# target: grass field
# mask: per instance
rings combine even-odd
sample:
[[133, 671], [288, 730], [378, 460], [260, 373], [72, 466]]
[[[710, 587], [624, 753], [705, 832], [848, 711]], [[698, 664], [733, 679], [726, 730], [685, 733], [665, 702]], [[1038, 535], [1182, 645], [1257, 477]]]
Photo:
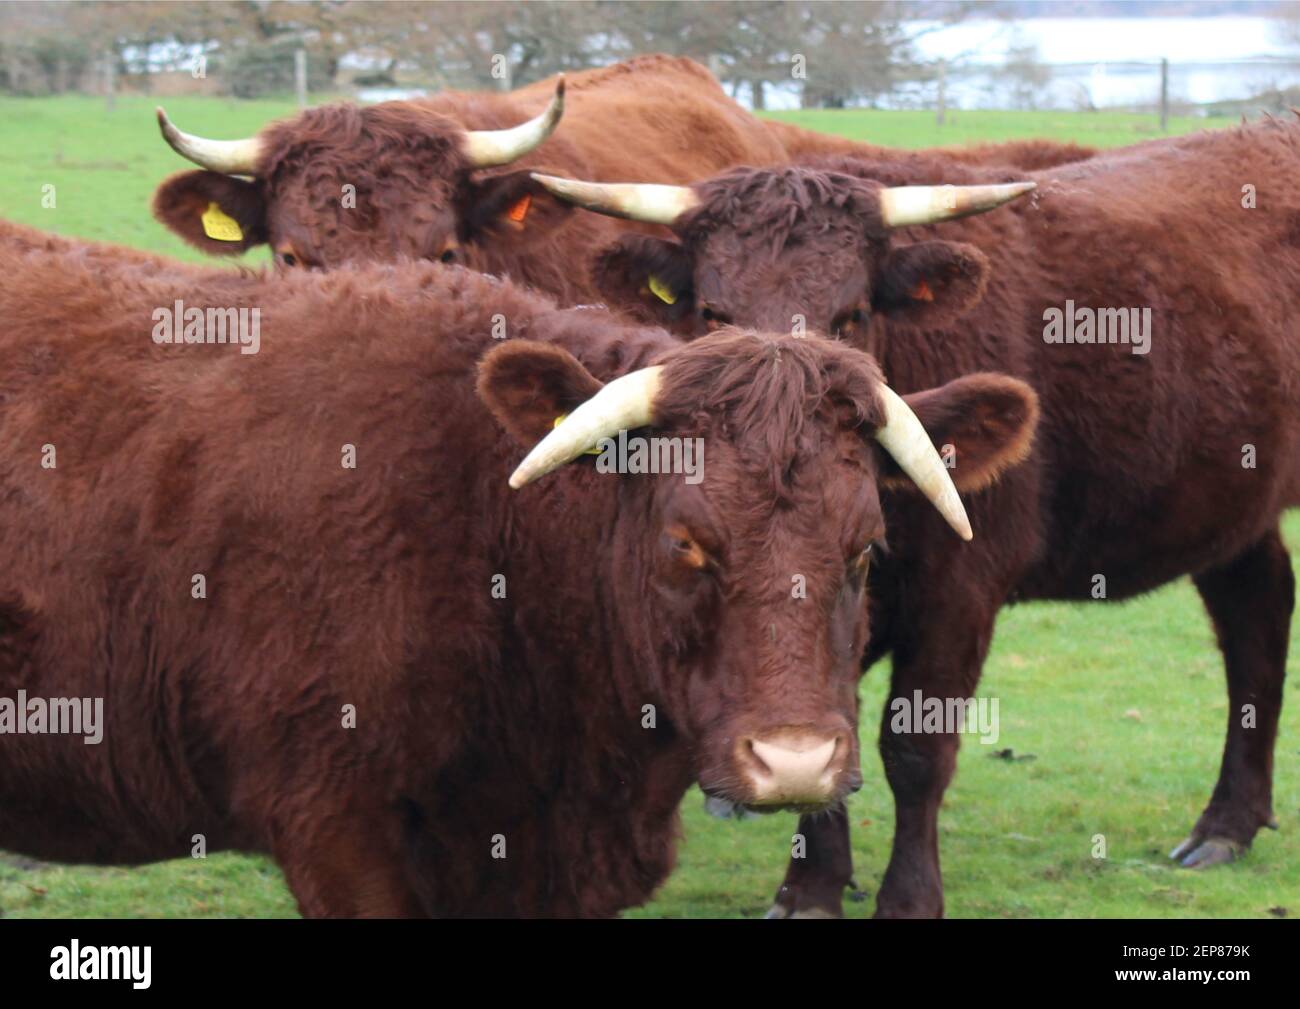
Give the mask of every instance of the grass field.
[[[1197, 818], [1215, 781], [1227, 714], [1221, 662], [1197, 597], [1186, 581], [1129, 604], [1030, 605], [1004, 611], [979, 693], [1000, 700], [1001, 738], [991, 747], [968, 738], [940, 820], [949, 915], [984, 917], [1215, 917], [1300, 915], [1300, 706], [1293, 697], [1284, 715], [1277, 752], [1275, 810], [1282, 829], [1263, 832], [1252, 851], [1237, 863], [1200, 874], [1178, 869], [1165, 856]], [[97, 99], [0, 100], [0, 215], [51, 230], [198, 259], [149, 217], [148, 198], [160, 178], [185, 166], [159, 139], [149, 100], [124, 98], [110, 114]], [[276, 868], [260, 858], [226, 855], [128, 870], [41, 866], [0, 855], [0, 916], [287, 916], [296, 910]], [[782, 814], [736, 822], [713, 821], [693, 793], [684, 804], [685, 836], [678, 869], [652, 904], [628, 913], [635, 917], [757, 916], [766, 908], [786, 863], [795, 817]], [[930, 113], [848, 111], [783, 114], [808, 126], [878, 143], [911, 147], [1036, 136], [1115, 146], [1155, 136], [1150, 118], [1112, 114], [956, 112], [939, 128]], [[867, 916], [887, 860], [893, 809], [874, 749], [876, 715], [883, 703], [888, 670], [880, 666], [863, 681], [865, 787], [850, 802], [857, 880], [868, 899], [847, 904], [850, 916]], [[182, 127], [217, 138], [250, 134], [269, 117], [292, 111], [289, 102], [235, 103], [209, 99], [169, 99], [168, 112]], [[1290, 515], [1285, 529], [1293, 550], [1300, 545], [1300, 515]], [[1175, 119], [1170, 129], [1181, 132], [1222, 123]], [[55, 185], [57, 207], [41, 208], [42, 186]], [[1107, 858], [1091, 857], [1096, 834], [1106, 836]], [[1300, 661], [1293, 657], [1288, 670], [1294, 681]]]

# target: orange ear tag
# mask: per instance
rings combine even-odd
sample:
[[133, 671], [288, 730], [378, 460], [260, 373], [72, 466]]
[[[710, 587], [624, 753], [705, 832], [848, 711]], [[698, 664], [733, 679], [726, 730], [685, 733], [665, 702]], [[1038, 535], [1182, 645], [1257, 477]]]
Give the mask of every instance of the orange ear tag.
[[910, 295], [913, 300], [929, 302], [933, 302], [935, 299], [934, 295], [926, 280], [922, 279], [915, 286]]
[[508, 219], [516, 223], [522, 223], [524, 220], [530, 208], [532, 198], [531, 194], [526, 194], [508, 209], [507, 214]]

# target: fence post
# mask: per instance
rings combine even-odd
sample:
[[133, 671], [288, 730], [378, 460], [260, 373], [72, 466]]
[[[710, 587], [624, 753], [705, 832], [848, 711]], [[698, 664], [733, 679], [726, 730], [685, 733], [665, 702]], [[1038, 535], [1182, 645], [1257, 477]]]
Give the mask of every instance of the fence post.
[[295, 84], [298, 106], [304, 110], [307, 106], [307, 55], [304, 49], [300, 48], [294, 53], [295, 67]]
[[104, 61], [104, 83], [106, 110], [111, 112], [115, 108], [116, 66], [115, 55], [111, 50], [106, 53]]
[[1159, 122], [1161, 132], [1167, 132], [1168, 106], [1168, 74], [1169, 64], [1167, 58], [1162, 58], [1161, 65], [1160, 105]]

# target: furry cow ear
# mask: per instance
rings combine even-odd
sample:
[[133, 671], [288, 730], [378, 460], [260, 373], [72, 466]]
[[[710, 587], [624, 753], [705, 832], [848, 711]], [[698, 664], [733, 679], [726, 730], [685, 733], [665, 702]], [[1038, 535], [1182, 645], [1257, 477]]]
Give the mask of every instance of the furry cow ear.
[[478, 367], [477, 392], [499, 422], [523, 448], [531, 448], [553, 429], [557, 419], [569, 413], [596, 393], [603, 386], [580, 362], [565, 350], [550, 344], [520, 340], [506, 342], [484, 356]]
[[925, 241], [892, 248], [882, 265], [874, 286], [873, 305], [876, 310], [901, 321], [926, 326], [944, 325], [970, 310], [982, 298], [989, 274], [988, 258], [978, 249], [968, 244], [945, 241]]
[[[1023, 461], [1031, 450], [1039, 413], [1038, 396], [1028, 384], [1004, 374], [974, 373], [935, 388], [902, 397], [920, 421], [940, 453], [959, 492], [975, 492], [994, 482], [1003, 471]], [[887, 454], [882, 452], [882, 484], [893, 489], [916, 488], [910, 479], [902, 474]]]
[[255, 245], [267, 242], [266, 208], [259, 183], [200, 169], [179, 173], [166, 180], [156, 191], [153, 202], [154, 217], [192, 246], [206, 253], [218, 255], [238, 255]]
[[513, 234], [521, 237], [548, 236], [567, 217], [575, 212], [573, 207], [558, 200], [532, 178], [530, 170], [517, 170], [485, 177], [478, 177], [467, 183], [462, 193], [459, 216], [463, 240], [471, 241], [482, 232], [492, 231], [506, 240]]
[[606, 304], [626, 312], [641, 321], [687, 335], [693, 335], [694, 313], [693, 271], [690, 256], [679, 242], [643, 235], [626, 235], [599, 252], [593, 262], [593, 280]]

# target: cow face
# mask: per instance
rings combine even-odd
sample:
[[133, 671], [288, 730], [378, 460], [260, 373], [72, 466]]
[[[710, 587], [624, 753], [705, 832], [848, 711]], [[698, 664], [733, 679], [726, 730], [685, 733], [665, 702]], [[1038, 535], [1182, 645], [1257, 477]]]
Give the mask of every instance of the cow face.
[[523, 172], [500, 168], [537, 147], [557, 125], [563, 107], [562, 81], [551, 106], [535, 119], [509, 130], [467, 131], [457, 121], [418, 102], [393, 102], [367, 107], [338, 104], [305, 111], [293, 119], [271, 125], [255, 138], [242, 141], [212, 141], [179, 132], [159, 109], [162, 134], [175, 150], [206, 168], [172, 176], [155, 193], [154, 216], [190, 244], [213, 255], [241, 254], [254, 245], [268, 244], [282, 267], [330, 268], [347, 262], [404, 258], [462, 261], [476, 243], [547, 226], [545, 218], [566, 212]]
[[[974, 376], [916, 396], [916, 412], [884, 386], [873, 359], [849, 347], [813, 338], [761, 336], [728, 329], [675, 350], [659, 366], [623, 376], [604, 387], [574, 359], [553, 345], [509, 342], [488, 355], [481, 366], [478, 389], [498, 420], [529, 453], [510, 481], [519, 488], [570, 461], [597, 472], [548, 478], [574, 482], [558, 492], [613, 496], [591, 514], [613, 516], [611, 529], [585, 529], [590, 541], [604, 545], [598, 571], [580, 573], [609, 595], [593, 594], [591, 627], [612, 629], [611, 652], [636, 657], [638, 690], [689, 743], [700, 783], [708, 793], [748, 806], [816, 808], [838, 801], [859, 785], [856, 690], [868, 628], [864, 600], [873, 552], [886, 540], [879, 488], [895, 484], [924, 489], [956, 527], [966, 520], [923, 424], [933, 422], [931, 437], [959, 443], [964, 481], [977, 482], [1025, 454], [1037, 414], [1033, 393], [1021, 382], [1001, 376]], [[702, 465], [684, 472], [637, 472], [630, 462], [638, 444], [668, 460], [663, 447], [690, 444]], [[606, 472], [587, 452], [593, 446], [621, 453], [625, 472]], [[521, 491], [518, 508], [555, 492], [544, 485]], [[566, 527], [585, 527], [580, 513]]]
[[[892, 235], [893, 228], [984, 211], [1032, 189], [1032, 184], [950, 187], [886, 187], [877, 182], [830, 171], [791, 168], [776, 170], [741, 169], [675, 194], [671, 205], [685, 208], [672, 215], [648, 216], [673, 228], [673, 240], [629, 234], [597, 255], [594, 278], [607, 302], [691, 337], [731, 323], [787, 332], [818, 332], [853, 341], [876, 314], [915, 324], [940, 325], [959, 317], [981, 299], [989, 268], [985, 256], [972, 245], [947, 241], [900, 242]], [[600, 212], [633, 217], [646, 215], [645, 199], [619, 207], [616, 189], [539, 177], [558, 196]]]

